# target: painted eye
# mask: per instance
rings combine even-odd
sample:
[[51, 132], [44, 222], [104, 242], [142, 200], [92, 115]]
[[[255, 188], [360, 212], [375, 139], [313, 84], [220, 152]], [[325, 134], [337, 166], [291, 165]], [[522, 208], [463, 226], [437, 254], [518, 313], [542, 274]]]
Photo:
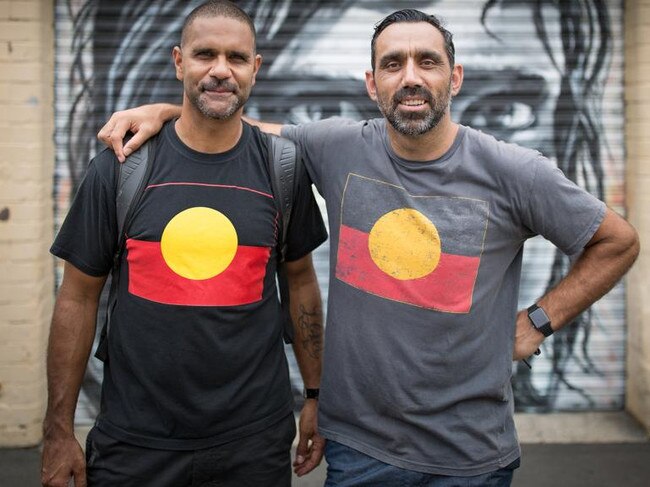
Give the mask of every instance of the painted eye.
[[536, 123], [537, 119], [534, 107], [527, 102], [508, 99], [504, 96], [491, 95], [472, 102], [463, 112], [461, 118], [461, 123], [489, 132], [495, 133], [512, 132], [525, 129], [532, 126]]

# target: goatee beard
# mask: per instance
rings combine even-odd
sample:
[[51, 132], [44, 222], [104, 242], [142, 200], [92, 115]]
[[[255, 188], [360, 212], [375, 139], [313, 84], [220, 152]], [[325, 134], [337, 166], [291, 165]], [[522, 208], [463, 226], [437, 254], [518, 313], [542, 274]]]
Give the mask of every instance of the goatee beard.
[[[421, 87], [407, 88], [403, 88], [397, 91], [393, 97], [389, 106], [379, 99], [377, 103], [380, 110], [384, 116], [395, 130], [403, 135], [412, 136], [419, 136], [428, 132], [437, 126], [444, 116], [449, 105], [451, 89], [451, 82], [446, 93], [435, 99], [430, 91]], [[403, 99], [408, 97], [415, 97], [420, 98], [428, 104], [429, 109], [422, 113], [404, 113], [399, 110], [399, 105]]]
[[[198, 94], [195, 92], [189, 97], [194, 106], [206, 117], [215, 120], [225, 120], [231, 117], [244, 105], [246, 101], [241, 94], [237, 92], [237, 86], [222, 80], [205, 83], [200, 85]], [[201, 97], [201, 94], [208, 90], [212, 90], [220, 88], [232, 91], [236, 98], [229, 106], [224, 109], [218, 111], [211, 108], [205, 99]]]

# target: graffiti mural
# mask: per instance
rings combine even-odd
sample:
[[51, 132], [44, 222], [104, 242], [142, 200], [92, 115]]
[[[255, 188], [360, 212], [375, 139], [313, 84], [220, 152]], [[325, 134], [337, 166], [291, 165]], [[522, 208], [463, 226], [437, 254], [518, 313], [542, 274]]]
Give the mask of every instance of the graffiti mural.
[[[453, 119], [492, 134], [498, 138], [535, 148], [552, 158], [569, 178], [622, 212], [623, 165], [622, 45], [617, 44], [623, 26], [621, 1], [575, 0], [567, 3], [547, 0], [413, 0], [407, 5], [441, 16], [455, 36], [457, 60], [466, 69], [462, 92], [452, 102]], [[59, 0], [56, 9], [57, 47], [56, 109], [57, 119], [56, 221], [60, 221], [90, 159], [98, 149], [95, 134], [113, 111], [155, 101], [180, 102], [182, 86], [175, 78], [170, 52], [180, 37], [181, 21], [200, 1], [160, 0]], [[364, 70], [369, 68], [369, 44], [374, 23], [392, 11], [406, 6], [405, 2], [358, 0], [299, 1], [295, 0], [252, 0], [236, 2], [252, 14], [258, 33], [258, 50], [265, 57], [246, 114], [263, 120], [296, 123], [336, 116], [363, 119], [380, 115], [364, 91]], [[545, 343], [542, 355], [532, 361], [532, 370], [521, 364], [513, 366], [513, 383], [518, 411], [617, 409], [623, 406], [625, 326], [623, 285], [619, 285], [605, 298]], [[527, 242], [520, 298], [521, 306], [529, 304], [566, 273], [571, 260], [540, 238]], [[97, 405], [102, 366], [92, 361], [84, 383], [81, 418], [92, 418]], [[325, 300], [328, 281], [328, 245], [317, 250], [315, 258]], [[302, 389], [296, 365], [290, 364], [296, 392]]]

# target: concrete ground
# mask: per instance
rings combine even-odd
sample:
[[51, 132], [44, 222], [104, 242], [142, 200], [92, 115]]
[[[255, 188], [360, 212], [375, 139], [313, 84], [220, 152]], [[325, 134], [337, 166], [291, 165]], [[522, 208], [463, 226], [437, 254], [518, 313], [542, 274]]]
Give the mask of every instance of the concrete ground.
[[[650, 487], [650, 438], [634, 420], [624, 413], [575, 413], [577, 414], [517, 415], [516, 420], [522, 447], [522, 465], [515, 473], [513, 487]], [[40, 451], [37, 447], [25, 449], [0, 449], [0, 487], [39, 487]], [[322, 487], [326, 473], [326, 466], [324, 461], [314, 472], [300, 479], [294, 478], [293, 487]], [[79, 437], [85, 436], [85, 431], [80, 428]]]

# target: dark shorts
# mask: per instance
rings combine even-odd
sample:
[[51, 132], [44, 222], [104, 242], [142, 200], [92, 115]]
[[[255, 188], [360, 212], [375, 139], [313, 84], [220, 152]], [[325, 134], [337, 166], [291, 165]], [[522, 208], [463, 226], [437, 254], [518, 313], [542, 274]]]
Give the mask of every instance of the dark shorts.
[[290, 451], [296, 430], [294, 416], [290, 414], [280, 422], [257, 434], [209, 448], [192, 451], [177, 451], [150, 449], [132, 445], [116, 440], [95, 428], [89, 432], [86, 445], [87, 478], [89, 487], [200, 487], [248, 487], [289, 487], [291, 483], [291, 464]]

